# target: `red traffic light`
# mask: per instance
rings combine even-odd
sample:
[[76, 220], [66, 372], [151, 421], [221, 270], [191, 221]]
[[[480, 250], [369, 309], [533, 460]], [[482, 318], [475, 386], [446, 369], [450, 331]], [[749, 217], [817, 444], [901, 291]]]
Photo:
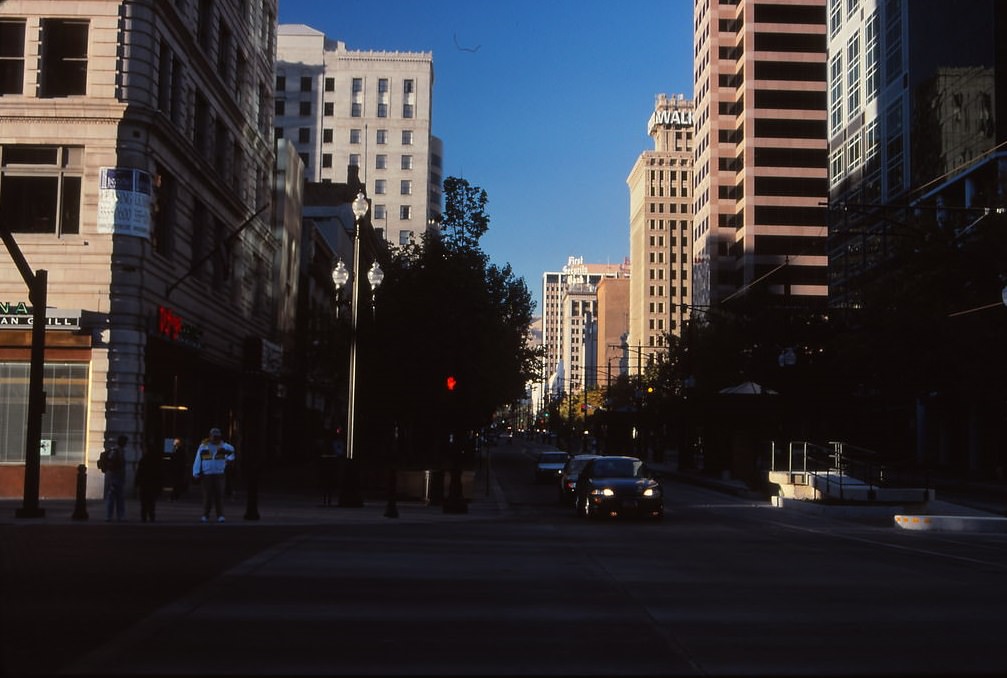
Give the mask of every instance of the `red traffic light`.
[[448, 391], [454, 391], [457, 384], [457, 380], [452, 376], [448, 376], [446, 380], [446, 386]]

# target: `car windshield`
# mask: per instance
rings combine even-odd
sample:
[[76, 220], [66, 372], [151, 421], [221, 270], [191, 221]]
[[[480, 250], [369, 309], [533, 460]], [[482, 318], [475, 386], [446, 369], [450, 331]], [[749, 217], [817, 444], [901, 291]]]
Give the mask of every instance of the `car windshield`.
[[554, 453], [546, 453], [541, 455], [539, 459], [539, 463], [561, 464], [565, 463], [566, 459], [566, 455], [561, 453], [558, 454]]
[[614, 478], [618, 477], [627, 478], [641, 477], [645, 476], [643, 462], [639, 460], [629, 459], [600, 459], [595, 462], [593, 473], [594, 477], [601, 477]]
[[568, 472], [578, 472], [587, 464], [590, 459], [576, 459], [570, 461], [567, 468]]

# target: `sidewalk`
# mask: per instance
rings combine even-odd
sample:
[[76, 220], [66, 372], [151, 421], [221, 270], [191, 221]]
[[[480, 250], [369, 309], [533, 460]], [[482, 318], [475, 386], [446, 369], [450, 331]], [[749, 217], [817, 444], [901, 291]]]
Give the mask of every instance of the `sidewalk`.
[[[465, 496], [465, 513], [446, 512], [442, 502], [428, 505], [424, 500], [399, 499], [394, 503], [398, 517], [387, 517], [388, 502], [386, 497], [366, 495], [363, 506], [349, 508], [336, 505], [323, 505], [321, 492], [316, 490], [308, 468], [294, 468], [281, 471], [281, 477], [274, 477], [266, 488], [260, 489], [257, 504], [258, 519], [245, 519], [249, 508], [246, 493], [240, 483], [234, 495], [224, 499], [225, 524], [215, 523], [216, 517], [212, 511], [208, 528], [236, 525], [284, 525], [399, 522], [440, 522], [446, 520], [465, 520], [492, 518], [507, 506], [493, 477], [487, 484], [485, 476], [478, 472], [470, 496]], [[74, 520], [76, 501], [71, 499], [41, 499], [38, 505], [46, 514], [38, 519], [15, 518], [15, 511], [23, 506], [23, 499], [0, 499], [0, 524], [11, 523], [83, 524], [106, 525], [104, 502], [100, 499], [89, 499], [86, 503], [87, 520]], [[151, 528], [166, 524], [173, 525], [186, 524], [201, 525], [202, 497], [199, 487], [191, 487], [178, 500], [172, 500], [166, 490], [156, 505], [156, 522], [149, 524]], [[127, 498], [125, 523], [141, 525], [139, 500], [131, 493]]]

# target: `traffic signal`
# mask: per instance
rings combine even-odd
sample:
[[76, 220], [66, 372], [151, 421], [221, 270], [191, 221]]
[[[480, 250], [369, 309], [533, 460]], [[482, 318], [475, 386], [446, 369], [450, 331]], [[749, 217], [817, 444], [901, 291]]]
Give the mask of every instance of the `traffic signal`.
[[448, 391], [454, 391], [457, 385], [457, 379], [453, 376], [448, 376], [446, 380], [446, 387]]

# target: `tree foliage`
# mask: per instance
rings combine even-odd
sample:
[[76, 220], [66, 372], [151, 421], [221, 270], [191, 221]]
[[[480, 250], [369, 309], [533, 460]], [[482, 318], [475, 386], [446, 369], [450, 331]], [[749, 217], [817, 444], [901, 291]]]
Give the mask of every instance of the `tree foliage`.
[[[532, 314], [532, 298], [523, 280], [515, 277], [510, 265], [493, 265], [478, 243], [489, 224], [486, 192], [462, 179], [448, 178], [444, 182], [446, 207], [439, 234], [425, 235], [418, 244], [402, 247], [393, 252], [377, 305], [376, 333], [381, 342], [381, 400], [393, 425], [409, 432], [417, 446], [443, 439], [447, 432], [461, 433], [485, 426], [497, 409], [523, 397], [527, 381], [536, 373], [535, 352], [527, 343]], [[447, 389], [447, 377], [454, 377], [454, 390]]]

